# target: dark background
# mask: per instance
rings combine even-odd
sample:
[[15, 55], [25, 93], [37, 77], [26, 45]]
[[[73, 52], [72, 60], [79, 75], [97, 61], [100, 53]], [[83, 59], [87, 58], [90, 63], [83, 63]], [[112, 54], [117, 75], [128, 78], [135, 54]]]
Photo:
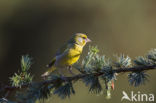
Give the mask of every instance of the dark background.
[[[28, 54], [33, 58], [33, 64], [31, 72], [35, 75], [35, 80], [40, 80], [40, 75], [46, 70], [45, 66], [51, 59], [54, 55], [58, 48], [60, 48], [63, 44], [66, 41], [75, 33], [80, 32], [87, 33], [89, 38], [93, 41], [90, 45], [98, 45], [101, 51], [101, 54], [106, 54], [107, 56], [111, 56], [115, 54], [125, 53], [126, 54], [133, 58], [137, 56], [143, 55], [152, 48], [156, 48], [156, 42], [155, 44], [156, 34], [156, 1], [154, 0], [118, 0], [114, 1], [108, 0], [98, 0], [100, 1], [92, 0], [49, 0], [1, 0], [0, 3], [0, 82], [8, 83], [10, 75], [11, 76], [20, 69], [20, 59], [21, 55]], [[48, 103], [56, 102], [59, 103], [96, 103], [94, 102], [103, 103], [109, 103], [120, 102], [122, 95], [122, 90], [127, 91], [128, 94], [131, 91], [139, 91], [142, 93], [155, 93], [156, 88], [155, 77], [155, 71], [149, 71], [150, 81], [145, 85], [136, 88], [129, 86], [127, 79], [127, 74], [123, 74], [118, 76], [118, 80], [115, 84], [115, 89], [112, 93], [112, 99], [108, 100], [104, 99], [104, 95], [96, 96], [93, 94], [88, 93], [88, 88], [84, 86], [81, 82], [75, 84], [76, 94], [69, 99], [63, 100], [55, 96], [51, 99], [50, 99]], [[85, 56], [88, 49], [87, 45], [84, 50], [83, 56], [81, 56], [81, 60]]]

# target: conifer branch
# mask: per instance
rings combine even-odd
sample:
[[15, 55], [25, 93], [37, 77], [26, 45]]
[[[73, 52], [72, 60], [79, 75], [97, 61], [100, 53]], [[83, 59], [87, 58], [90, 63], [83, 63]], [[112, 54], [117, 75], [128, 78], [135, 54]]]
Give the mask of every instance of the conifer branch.
[[[156, 65], [153, 65], [149, 66], [144, 66], [136, 67], [126, 68], [122, 68], [114, 70], [112, 70], [113, 72], [118, 73], [133, 72], [139, 71], [150, 70], [156, 69]], [[78, 74], [74, 76], [68, 77], [63, 77], [66, 79], [62, 79], [61, 82], [65, 82], [70, 81], [78, 80], [88, 76], [89, 75], [93, 75], [98, 77], [99, 76], [103, 75], [105, 73], [100, 72], [99, 73], [95, 73], [83, 74]], [[21, 85], [21, 87], [11, 86], [5, 86], [3, 89], [2, 87], [0, 91], [7, 90], [8, 91], [12, 91], [17, 89], [21, 90], [20, 89], [29, 87], [31, 84], [25, 84]], [[37, 83], [45, 85], [49, 84], [53, 84], [59, 81], [60, 83], [60, 79], [56, 80], [45, 80]]]
[[[81, 63], [79, 63], [74, 66], [81, 73], [76, 75], [68, 77], [63, 77], [63, 78], [59, 75], [51, 75], [45, 80], [38, 82], [36, 82], [32, 81], [33, 77], [29, 72], [29, 70], [31, 67], [32, 62], [30, 61], [32, 60], [28, 55], [24, 56], [22, 56], [21, 63], [21, 72], [17, 73], [10, 78], [12, 85], [13, 86], [4, 86], [6, 85], [1, 86], [0, 90], [0, 94], [4, 94], [4, 98], [0, 99], [0, 102], [5, 101], [6, 103], [7, 98], [5, 93], [7, 93], [7, 97], [11, 91], [20, 91], [24, 89], [26, 90], [26, 94], [23, 98], [20, 94], [15, 98], [18, 98], [22, 100], [26, 100], [25, 103], [33, 103], [37, 100], [49, 98], [51, 94], [55, 94], [62, 98], [70, 97], [71, 94], [75, 94], [75, 91], [73, 87], [73, 83], [75, 83], [75, 81], [81, 80], [89, 87], [89, 91], [95, 93], [100, 93], [102, 90], [101, 82], [105, 83], [106, 94], [107, 98], [110, 98], [110, 94], [111, 89], [115, 89], [114, 88], [112, 84], [116, 79], [116, 73], [121, 74], [119, 73], [123, 73], [130, 72], [128, 76], [129, 81], [130, 85], [137, 86], [138, 86], [145, 83], [149, 76], [144, 72], [146, 71], [156, 69], [156, 49], [153, 49], [149, 51], [147, 55], [141, 57], [137, 57], [136, 59], [132, 61], [130, 57], [122, 55], [118, 56], [116, 61], [112, 61], [104, 56], [101, 56], [98, 54], [99, 50], [95, 47], [90, 47], [88, 54]], [[13, 102], [7, 102], [10, 103], [15, 103]]]

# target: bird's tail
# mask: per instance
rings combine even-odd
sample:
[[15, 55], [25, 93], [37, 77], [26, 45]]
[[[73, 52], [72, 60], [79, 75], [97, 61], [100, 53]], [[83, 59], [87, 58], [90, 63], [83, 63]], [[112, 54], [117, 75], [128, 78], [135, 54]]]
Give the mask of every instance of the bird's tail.
[[53, 60], [47, 65], [45, 66], [48, 68], [52, 67], [55, 63], [56, 62], [56, 58], [57, 57], [53, 58]]
[[43, 77], [47, 77], [45, 76], [51, 75], [49, 74], [56, 70], [56, 68], [57, 67], [53, 66], [49, 68], [46, 72], [41, 75]]
[[45, 67], [48, 67], [48, 70], [43, 74], [40, 76], [45, 77], [49, 75], [49, 74], [56, 70], [56, 68], [54, 64], [55, 64], [56, 58], [55, 58]]

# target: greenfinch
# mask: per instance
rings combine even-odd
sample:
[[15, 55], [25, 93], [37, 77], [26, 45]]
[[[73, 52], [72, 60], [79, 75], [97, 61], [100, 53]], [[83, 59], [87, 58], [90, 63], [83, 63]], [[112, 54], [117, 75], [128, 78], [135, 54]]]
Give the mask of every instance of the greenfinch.
[[[77, 33], [75, 34], [69, 39], [67, 43], [62, 46], [62, 48], [60, 48], [56, 54], [56, 55], [52, 60], [47, 66], [49, 68], [45, 73], [40, 76], [44, 77], [47, 76], [54, 71], [60, 68], [71, 68], [71, 66], [79, 60], [81, 53], [82, 55], [83, 48], [86, 44], [87, 43], [92, 41], [87, 37], [87, 35], [83, 33]], [[60, 70], [59, 72], [61, 74], [62, 74]]]

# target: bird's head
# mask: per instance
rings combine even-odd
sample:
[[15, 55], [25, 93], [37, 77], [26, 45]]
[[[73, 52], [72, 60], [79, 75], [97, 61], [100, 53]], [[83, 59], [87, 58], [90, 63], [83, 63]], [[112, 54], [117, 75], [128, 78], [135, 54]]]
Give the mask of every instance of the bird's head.
[[75, 43], [83, 47], [84, 46], [85, 46], [87, 42], [91, 42], [91, 41], [87, 36], [86, 34], [82, 33], [76, 33], [73, 37]]

